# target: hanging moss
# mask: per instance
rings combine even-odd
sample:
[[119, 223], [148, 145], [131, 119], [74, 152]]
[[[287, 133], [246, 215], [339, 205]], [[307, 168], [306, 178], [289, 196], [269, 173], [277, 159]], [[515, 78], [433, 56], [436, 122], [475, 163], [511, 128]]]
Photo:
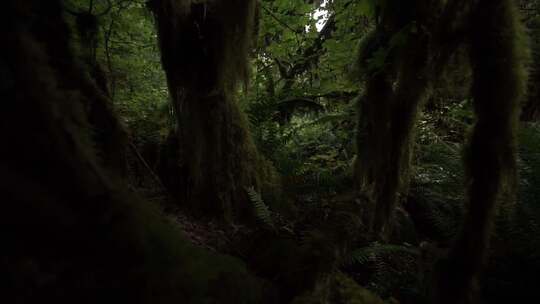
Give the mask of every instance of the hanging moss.
[[476, 303], [478, 294], [475, 288], [487, 250], [496, 204], [503, 199], [508, 200], [515, 189], [516, 177], [516, 129], [519, 112], [519, 106], [526, 87], [526, 73], [524, 67], [527, 47], [523, 39], [523, 31], [514, 1], [508, 0], [481, 0], [477, 5], [470, 17], [471, 34], [469, 38], [471, 63], [473, 70], [473, 81], [472, 92], [476, 121], [466, 150], [465, 163], [468, 174], [468, 213], [461, 233], [451, 251], [448, 259], [441, 265], [439, 286], [438, 303]]
[[355, 164], [355, 178], [358, 188], [366, 197], [366, 206], [363, 216], [366, 223], [367, 227], [372, 227], [374, 223], [374, 211], [378, 202], [378, 194], [384, 191], [383, 187], [386, 176], [386, 168], [389, 160], [386, 153], [390, 148], [391, 143], [388, 140], [391, 135], [390, 125], [388, 123], [391, 119], [392, 81], [386, 73], [382, 73], [369, 80], [364, 97], [359, 102], [359, 117], [357, 139], [358, 154]]
[[410, 37], [408, 49], [404, 54], [404, 58], [409, 58], [401, 64], [393, 102], [391, 135], [388, 139], [391, 143], [391, 148], [389, 152], [388, 169], [384, 186], [379, 195], [379, 200], [376, 207], [374, 227], [375, 231], [381, 231], [385, 233], [390, 233], [388, 225], [393, 218], [393, 214], [396, 204], [407, 196], [410, 180], [410, 165], [414, 140], [414, 128], [416, 123], [418, 110], [424, 100], [430, 85], [430, 76], [427, 47], [428, 43], [421, 35]]
[[433, 34], [431, 29], [440, 25], [435, 24], [437, 10], [432, 7], [425, 1], [416, 1], [415, 5], [407, 4], [417, 10], [402, 10], [399, 2], [386, 3], [382, 10], [377, 29], [362, 42], [356, 68], [359, 78], [367, 78], [365, 93], [359, 105], [358, 135], [357, 139], [358, 155], [355, 167], [357, 186], [361, 196], [366, 198], [366, 223], [376, 237], [389, 235], [394, 209], [401, 198], [406, 196], [408, 191], [411, 151], [414, 140], [414, 128], [418, 110], [429, 90], [431, 78], [438, 72], [432, 69], [432, 45], [429, 37]]

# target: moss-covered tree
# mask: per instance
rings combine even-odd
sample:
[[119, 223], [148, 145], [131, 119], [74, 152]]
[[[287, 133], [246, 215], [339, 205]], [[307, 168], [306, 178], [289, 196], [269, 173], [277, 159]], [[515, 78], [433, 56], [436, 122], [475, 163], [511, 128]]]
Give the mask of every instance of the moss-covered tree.
[[127, 174], [127, 164], [126, 157], [128, 142], [128, 138], [127, 131], [114, 112], [106, 77], [103, 69], [97, 59], [97, 52], [99, 45], [99, 19], [111, 9], [111, 3], [108, 1], [108, 8], [102, 12], [95, 12], [94, 1], [90, 1], [87, 9], [79, 11], [73, 10], [68, 7], [67, 3], [63, 3], [64, 11], [73, 17], [74, 28], [77, 35], [78, 41], [76, 56], [79, 58], [79, 63], [86, 66], [85, 70], [88, 71], [92, 81], [98, 87], [85, 90], [86, 97], [91, 100], [86, 106], [89, 121], [92, 126], [94, 139], [97, 145], [99, 145], [100, 157], [104, 165], [116, 174], [125, 177]]
[[524, 100], [524, 104], [521, 115], [521, 119], [524, 121], [538, 121], [540, 118], [540, 16], [539, 18], [540, 10], [540, 6], [538, 1], [523, 1], [522, 5], [526, 10], [527, 14], [526, 23], [531, 45], [531, 60], [529, 68], [529, 79], [526, 99]]
[[[357, 158], [355, 165], [355, 178], [359, 192], [366, 202], [366, 223], [371, 232], [377, 237], [385, 237], [390, 233], [392, 216], [397, 203], [407, 196], [409, 183], [411, 152], [417, 113], [430, 88], [432, 79], [437, 76], [453, 48], [442, 48], [440, 38], [434, 39], [433, 36], [442, 35], [442, 31], [446, 31], [446, 23], [439, 18], [442, 4], [436, 1], [416, 1], [409, 3], [394, 1], [380, 7], [376, 28], [361, 44], [358, 64], [360, 73], [366, 76], [365, 94], [360, 100], [358, 109]], [[453, 11], [451, 7], [447, 7], [448, 14]]]
[[257, 0], [241, 0], [227, 1], [155, 0], [148, 3], [156, 17], [163, 67], [166, 73], [169, 88], [177, 119], [177, 131], [180, 153], [178, 168], [182, 174], [177, 189], [182, 203], [192, 210], [223, 216], [230, 221], [233, 217], [244, 218], [251, 212], [245, 187], [253, 187], [259, 192], [264, 183], [271, 184], [274, 178], [270, 168], [259, 155], [249, 133], [247, 121], [237, 104], [235, 98], [241, 82], [247, 83], [249, 73], [248, 60], [251, 50], [254, 33]]
[[476, 120], [466, 152], [465, 163], [468, 174], [468, 211], [463, 228], [447, 258], [441, 265], [439, 272], [438, 293], [435, 299], [436, 303], [478, 303], [477, 280], [482, 268], [487, 252], [497, 202], [512, 199], [511, 195], [515, 189], [516, 177], [516, 130], [519, 114], [519, 106], [526, 87], [525, 57], [527, 48], [523, 41], [523, 31], [514, 1], [510, 0], [481, 0], [476, 2], [470, 15], [470, 34], [468, 38], [473, 75], [472, 93]]
[[6, 144], [0, 151], [0, 185], [2, 210], [0, 214], [2, 247], [0, 262], [1, 300], [6, 303], [94, 303], [107, 302], [130, 303], [264, 303], [261, 282], [250, 276], [240, 262], [233, 258], [211, 254], [190, 245], [182, 238], [179, 231], [153, 206], [128, 193], [127, 187], [106, 168], [98, 156], [100, 147], [93, 138], [86, 108], [89, 103], [100, 102], [97, 86], [71, 53], [69, 29], [64, 21], [60, 0], [9, 0], [2, 3], [0, 32], [5, 42], [0, 54], [0, 95], [4, 104], [0, 126], [0, 134]]

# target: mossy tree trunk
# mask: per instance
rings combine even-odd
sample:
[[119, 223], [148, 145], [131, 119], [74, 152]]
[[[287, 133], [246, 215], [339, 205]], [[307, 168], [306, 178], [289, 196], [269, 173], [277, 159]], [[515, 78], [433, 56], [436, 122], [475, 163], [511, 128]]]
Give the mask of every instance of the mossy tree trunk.
[[[396, 2], [385, 6], [380, 12], [377, 29], [361, 45], [358, 66], [366, 66], [358, 71], [367, 76], [365, 94], [359, 104], [359, 114], [357, 144], [357, 159], [355, 165], [355, 177], [357, 189], [361, 197], [366, 201], [365, 222], [373, 237], [385, 239], [391, 234], [393, 213], [399, 202], [407, 198], [409, 189], [414, 141], [415, 127], [418, 112], [426, 99], [434, 82], [438, 80], [452, 56], [463, 42], [463, 29], [469, 24], [463, 20], [470, 6], [467, 0], [458, 0], [446, 3], [435, 1], [416, 0], [412, 3]], [[386, 61], [379, 67], [373, 70], [371, 66], [383, 52]]]
[[[128, 132], [114, 111], [105, 73], [97, 59], [97, 52], [99, 44], [99, 17], [92, 12], [93, 8], [92, 6], [89, 11], [77, 12], [69, 12], [69, 15], [73, 17], [78, 40], [79, 41], [76, 56], [79, 63], [85, 65], [85, 70], [88, 71], [91, 78], [92, 87], [85, 88], [82, 92], [88, 100], [86, 104], [86, 110], [88, 113], [88, 119], [92, 127], [92, 134], [96, 143], [100, 158], [104, 166], [113, 173], [124, 178], [127, 176], [127, 163], [126, 156], [128, 144]], [[92, 1], [89, 5], [93, 5]]]
[[223, 216], [228, 220], [248, 217], [251, 211], [245, 187], [253, 187], [260, 192], [264, 182], [272, 182], [273, 173], [258, 153], [250, 135], [247, 122], [235, 99], [239, 83], [247, 81], [249, 75], [248, 61], [254, 35], [257, 0], [213, 1], [192, 1], [156, 0], [148, 3], [156, 17], [163, 64], [177, 118], [180, 160], [178, 169], [183, 173], [178, 185], [181, 203], [196, 212]]
[[527, 95], [524, 101], [521, 116], [521, 121], [531, 122], [540, 121], [540, 21], [538, 17], [540, 13], [540, 6], [538, 1], [531, 1], [521, 0], [520, 4], [530, 42], [531, 55], [529, 69], [529, 77], [528, 82]]
[[531, 49], [531, 62], [527, 94], [526, 100], [525, 100], [521, 115], [521, 119], [524, 121], [534, 122], [540, 120], [540, 24], [536, 24], [537, 28], [530, 29]]
[[468, 211], [463, 228], [450, 252], [448, 259], [443, 262], [439, 270], [438, 293], [435, 301], [442, 304], [471, 303], [478, 303], [477, 280], [486, 256], [497, 202], [510, 199], [515, 187], [516, 179], [516, 129], [518, 121], [520, 103], [526, 87], [526, 75], [524, 66], [526, 45], [521, 41], [523, 34], [515, 3], [511, 0], [480, 0], [471, 15], [470, 56], [473, 72], [473, 82], [472, 93], [476, 118], [476, 122], [467, 147], [465, 164], [468, 171]]
[[[366, 42], [359, 52], [373, 53], [366, 56], [374, 56], [377, 51], [388, 51], [388, 58], [382, 67], [378, 68], [368, 76], [365, 94], [359, 104], [359, 116], [357, 142], [358, 155], [355, 165], [355, 177], [360, 194], [367, 202], [365, 221], [370, 231], [375, 237], [386, 238], [390, 232], [393, 212], [400, 198], [407, 197], [409, 182], [411, 151], [414, 140], [414, 129], [418, 110], [428, 91], [432, 74], [429, 53], [431, 46], [427, 29], [431, 27], [432, 17], [425, 14], [429, 11], [424, 1], [416, 1], [417, 8], [413, 11], [402, 11], [397, 3], [391, 8], [387, 7], [388, 12], [383, 12], [372, 42]], [[403, 43], [395, 43], [398, 34], [406, 39]], [[358, 64], [370, 65], [369, 60], [361, 59]], [[414, 7], [413, 3], [408, 5]]]
[[99, 90], [77, 62], [69, 47], [70, 41], [69, 29], [63, 19], [60, 0], [7, 0], [2, 3], [0, 32], [5, 43], [0, 53], [0, 94], [3, 105], [0, 133], [6, 145], [0, 151], [0, 186], [2, 211], [0, 215], [2, 247], [0, 254], [1, 284], [1, 298], [6, 303], [92, 303], [112, 302], [123, 303], [264, 303], [260, 282], [249, 275], [240, 262], [232, 258], [214, 255], [195, 248], [182, 239], [181, 232], [165, 219], [150, 203], [141, 201], [127, 191], [126, 185], [106, 168], [98, 156], [100, 147], [93, 136], [86, 109], [90, 103], [101, 102]]
[[[392, 80], [386, 71], [373, 76], [367, 83], [365, 94], [359, 102], [359, 116], [357, 139], [357, 158], [355, 164], [355, 179], [358, 183], [357, 187], [366, 199], [363, 217], [366, 224], [369, 229], [373, 228], [375, 224], [375, 211], [381, 194], [387, 190], [385, 181], [389, 168], [389, 156], [386, 152], [390, 150], [391, 143], [387, 140], [391, 137], [391, 126], [388, 122], [392, 120], [392, 111], [391, 102], [393, 94], [392, 91]], [[392, 191], [397, 191], [397, 189], [392, 189]]]
[[181, 162], [183, 176], [180, 187], [182, 203], [186, 203], [193, 211], [219, 216], [224, 216], [228, 220], [235, 218], [245, 218], [250, 215], [251, 210], [246, 191], [246, 187], [253, 187], [260, 191], [262, 183], [260, 179], [263, 173], [258, 171], [263, 164], [252, 141], [247, 127], [247, 123], [233, 97], [226, 92], [220, 92], [213, 95], [185, 95], [186, 101], [181, 104], [182, 110], [177, 113], [179, 123], [178, 134], [180, 141]]

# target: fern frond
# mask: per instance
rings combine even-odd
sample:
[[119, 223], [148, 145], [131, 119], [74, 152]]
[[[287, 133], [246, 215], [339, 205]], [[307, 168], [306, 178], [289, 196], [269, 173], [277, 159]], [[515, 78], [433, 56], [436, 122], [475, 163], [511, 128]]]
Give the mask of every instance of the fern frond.
[[257, 192], [253, 186], [249, 187], [246, 187], [246, 191], [250, 199], [253, 204], [256, 217], [265, 225], [273, 229], [276, 228], [275, 227], [271, 211], [263, 200], [259, 192]]
[[346, 265], [350, 265], [356, 263], [363, 265], [372, 262], [376, 263], [380, 262], [381, 257], [398, 254], [401, 255], [408, 254], [406, 255], [417, 256], [419, 255], [419, 251], [413, 248], [405, 246], [398, 245], [384, 244], [374, 243], [373, 245], [366, 247], [357, 249], [352, 251], [344, 261]]

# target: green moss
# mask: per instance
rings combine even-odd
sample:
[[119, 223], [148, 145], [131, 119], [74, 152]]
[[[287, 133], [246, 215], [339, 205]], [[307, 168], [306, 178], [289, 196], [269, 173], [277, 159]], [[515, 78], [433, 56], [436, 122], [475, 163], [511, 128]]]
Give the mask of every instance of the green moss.
[[10, 149], [4, 149], [1, 156], [0, 187], [3, 195], [0, 219], [4, 228], [0, 232], [4, 245], [0, 257], [2, 272], [2, 299], [10, 303], [94, 303], [107, 302], [132, 303], [264, 303], [265, 283], [248, 273], [243, 263], [234, 258], [207, 252], [188, 243], [177, 227], [154, 206], [129, 193], [125, 184], [107, 173], [98, 157], [93, 137], [89, 133], [88, 114], [85, 110], [89, 88], [81, 75], [85, 72], [76, 65], [69, 47], [69, 37], [67, 27], [62, 18], [60, 1], [9, 0], [1, 14], [7, 25], [0, 32], [10, 43], [2, 54], [1, 62], [5, 63], [11, 85], [3, 89], [8, 103], [1, 124], [0, 133], [10, 144]]
[[[463, 228], [451, 252], [441, 277], [443, 288], [440, 295], [440, 303], [456, 303], [460, 301], [468, 301], [475, 298], [475, 282], [481, 271], [484, 259], [486, 255], [496, 206], [499, 201], [513, 202], [516, 185], [516, 130], [521, 99], [524, 94], [526, 85], [526, 71], [524, 67], [527, 56], [526, 52], [527, 48], [523, 40], [523, 31], [514, 1], [509, 0], [479, 1], [471, 16], [470, 54], [473, 71], [473, 80], [472, 91], [476, 121], [465, 154], [465, 162], [468, 180], [468, 211]], [[453, 282], [448, 282], [448, 277], [452, 278]]]
[[[439, 72], [431, 69], [434, 54], [431, 41], [433, 16], [421, 9], [417, 11], [404, 10], [408, 13], [395, 15], [396, 10], [401, 12], [401, 3], [386, 3], [384, 11], [375, 31], [366, 37], [359, 50], [360, 54], [356, 64], [368, 67], [359, 68], [360, 78], [367, 77], [364, 97], [359, 102], [359, 113], [357, 143], [358, 158], [355, 164], [355, 177], [360, 195], [366, 198], [366, 223], [375, 237], [386, 237], [390, 232], [394, 210], [399, 201], [407, 195], [409, 186], [410, 164], [417, 113], [429, 90], [433, 76]], [[416, 5], [422, 7], [427, 6], [425, 1], [416, 1]]]
[[252, 46], [257, 5], [255, 0], [214, 1], [184, 1], [180, 7], [173, 0], [160, 0], [153, 8], [157, 21], [163, 68], [166, 72], [170, 91], [178, 122], [178, 134], [180, 145], [180, 166], [185, 179], [181, 182], [180, 201], [192, 210], [204, 214], [223, 216], [229, 221], [235, 218], [247, 218], [253, 215], [245, 187], [253, 187], [261, 193], [263, 187], [275, 187], [278, 182], [268, 165], [258, 153], [249, 132], [247, 120], [237, 104], [236, 97], [239, 86], [242, 82], [246, 84], [249, 77], [248, 61]]
[[163, 64], [168, 75], [172, 96], [176, 94], [178, 89], [183, 89], [199, 91], [233, 91], [240, 81], [247, 81], [249, 76], [248, 61], [252, 46], [257, 6], [255, 0], [209, 1], [192, 1], [156, 0], [157, 5], [152, 6], [157, 20]]

